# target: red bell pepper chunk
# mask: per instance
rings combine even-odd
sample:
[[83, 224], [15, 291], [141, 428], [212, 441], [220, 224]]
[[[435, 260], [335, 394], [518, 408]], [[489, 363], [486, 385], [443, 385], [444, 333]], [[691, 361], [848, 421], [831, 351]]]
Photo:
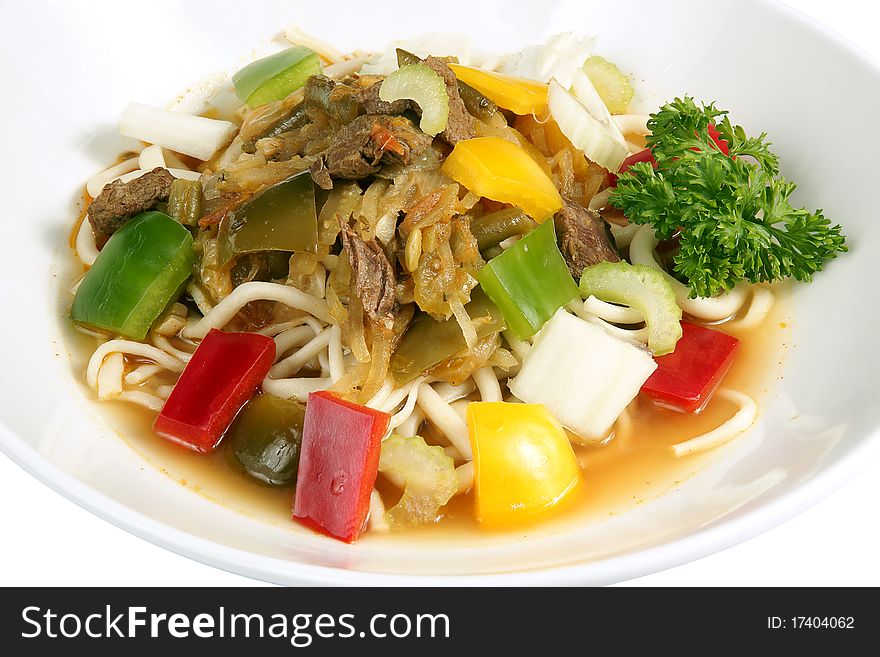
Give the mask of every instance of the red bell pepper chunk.
[[353, 542], [364, 529], [369, 509], [370, 497], [376, 480], [382, 439], [386, 432], [390, 418], [388, 414], [346, 401], [329, 392], [310, 393], [306, 409], [293, 512], [294, 519], [323, 533], [349, 543]]
[[228, 333], [213, 329], [200, 343], [154, 423], [154, 431], [161, 436], [195, 451], [206, 454], [214, 450], [238, 412], [254, 394], [267, 374], [275, 358], [275, 342], [270, 338], [254, 333]]
[[641, 390], [658, 404], [689, 413], [699, 413], [705, 406], [732, 364], [740, 344], [738, 339], [723, 332], [682, 321], [683, 334], [672, 353], [654, 358], [658, 367], [643, 385]]
[[[608, 177], [608, 183], [610, 187], [616, 187], [618, 176], [624, 173], [635, 164], [641, 162], [650, 162], [655, 169], [657, 164], [650, 150], [647, 148], [627, 157], [621, 165], [617, 173], [609, 172]], [[708, 124], [708, 134], [720, 151], [725, 155], [729, 155], [729, 144], [721, 135], [714, 124]], [[695, 148], [692, 150], [699, 150]]]
[[652, 154], [650, 149], [646, 148], [629, 156], [622, 163], [617, 173], [609, 172], [608, 177], [608, 183], [610, 187], [616, 187], [618, 176], [626, 172], [635, 164], [641, 162], [650, 162], [655, 169], [657, 164]]

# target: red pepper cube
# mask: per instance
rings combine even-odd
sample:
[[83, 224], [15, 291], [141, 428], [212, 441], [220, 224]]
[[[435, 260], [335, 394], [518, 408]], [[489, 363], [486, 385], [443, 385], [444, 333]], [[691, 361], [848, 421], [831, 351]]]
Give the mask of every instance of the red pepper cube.
[[705, 406], [732, 364], [740, 344], [738, 339], [723, 332], [683, 321], [681, 323], [683, 334], [672, 353], [654, 358], [658, 367], [643, 385], [641, 391], [660, 405], [690, 413], [699, 413]]
[[212, 452], [219, 444], [225, 432], [239, 411], [253, 396], [275, 360], [275, 342], [270, 338], [254, 333], [228, 333], [213, 329], [200, 343], [154, 423], [154, 430], [158, 435], [195, 451], [205, 454]]
[[611, 172], [608, 173], [607, 180], [610, 187], [616, 188], [618, 176], [626, 172], [636, 163], [645, 162], [651, 163], [655, 169], [657, 164], [649, 148], [644, 149], [625, 158], [617, 173]]
[[391, 417], [387, 414], [346, 401], [329, 392], [310, 393], [306, 410], [293, 513], [294, 519], [323, 533], [349, 543], [353, 542], [363, 530], [369, 510], [370, 497], [376, 480], [382, 439], [386, 432]]

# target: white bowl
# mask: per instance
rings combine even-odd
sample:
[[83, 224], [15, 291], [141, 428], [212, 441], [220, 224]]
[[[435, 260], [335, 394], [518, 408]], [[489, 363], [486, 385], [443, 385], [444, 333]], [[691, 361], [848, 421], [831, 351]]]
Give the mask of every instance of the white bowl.
[[[696, 2], [631, 2], [445, 3], [443, 10], [363, 11], [363, 3], [337, 1], [330, 17], [325, 4], [273, 2], [251, 3], [179, 2], [154, 12], [123, 3], [42, 6], [25, 2], [0, 10], [8, 29], [0, 46], [0, 79], [8, 93], [0, 113], [6, 132], [0, 179], [4, 252], [0, 265], [0, 299], [3, 303], [0, 448], [36, 477], [98, 515], [150, 541], [216, 567], [283, 584], [599, 584], [642, 575], [711, 553], [761, 532], [816, 502], [873, 460], [879, 453], [878, 352], [868, 346], [864, 330], [880, 323], [878, 304], [865, 304], [865, 291], [874, 280], [880, 233], [876, 228], [874, 158], [864, 126], [880, 113], [880, 70], [857, 51], [821, 28], [776, 5], [754, 1]], [[303, 531], [282, 517], [273, 522], [237, 512], [234, 499], [218, 505], [152, 467], [111, 429], [103, 412], [86, 397], [71, 365], [62, 291], [71, 274], [66, 239], [83, 180], [115, 158], [123, 144], [113, 129], [120, 109], [130, 100], [162, 105], [191, 84], [217, 72], [233, 72], [275, 32], [292, 21], [340, 48], [380, 48], [387, 40], [431, 31], [472, 33], [488, 50], [507, 51], [564, 29], [599, 34], [599, 51], [635, 74], [643, 108], [684, 93], [716, 101], [752, 132], [766, 131], [783, 159], [783, 172], [801, 184], [796, 200], [824, 211], [845, 226], [852, 252], [830, 265], [810, 286], [796, 286], [791, 343], [782, 380], [768, 394], [760, 423], [714, 458], [704, 471], [664, 495], [606, 521], [549, 531], [440, 544], [426, 551], [424, 542], [366, 540], [350, 547]]]

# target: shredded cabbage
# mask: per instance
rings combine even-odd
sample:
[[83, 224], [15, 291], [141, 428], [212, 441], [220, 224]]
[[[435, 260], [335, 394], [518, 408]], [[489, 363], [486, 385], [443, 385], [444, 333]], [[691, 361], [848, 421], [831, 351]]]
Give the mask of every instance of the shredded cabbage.
[[578, 38], [573, 32], [563, 32], [549, 38], [545, 44], [528, 46], [520, 51], [502, 57], [497, 68], [498, 72], [513, 76], [547, 82], [553, 77], [566, 89], [571, 86], [574, 73], [584, 65], [586, 59], [592, 54], [596, 38], [590, 37]]
[[427, 445], [421, 436], [405, 437], [393, 434], [382, 443], [379, 470], [394, 482], [402, 486], [404, 491], [398, 503], [386, 512], [386, 519], [392, 528], [413, 524], [429, 523], [436, 520], [441, 507], [445, 505], [457, 491], [458, 483], [453, 459], [447, 455], [441, 447]]

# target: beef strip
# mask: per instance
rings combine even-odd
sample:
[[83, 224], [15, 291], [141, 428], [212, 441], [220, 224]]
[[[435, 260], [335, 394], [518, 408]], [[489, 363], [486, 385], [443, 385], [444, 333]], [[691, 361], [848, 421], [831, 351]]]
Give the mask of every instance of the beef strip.
[[353, 230], [344, 224], [341, 235], [343, 247], [348, 254], [351, 266], [355, 294], [359, 298], [368, 317], [374, 320], [388, 320], [396, 305], [396, 278], [393, 268], [376, 237], [366, 242]]
[[381, 163], [394, 163], [409, 164], [431, 145], [432, 139], [419, 130], [406, 117], [378, 115], [365, 115], [357, 118], [337, 133], [321, 158], [322, 162], [314, 165], [311, 170], [312, 176], [316, 183], [324, 189], [329, 189], [329, 178], [335, 178], [357, 180], [378, 172]]
[[605, 261], [616, 262], [620, 260], [613, 239], [608, 230], [606, 222], [596, 213], [565, 199], [563, 207], [554, 217], [556, 229], [560, 237], [560, 244], [562, 253], [573, 277], [578, 280], [586, 267]]
[[414, 101], [407, 99], [401, 99], [390, 102], [381, 100], [379, 94], [382, 82], [380, 81], [357, 91], [357, 103], [361, 106], [366, 114], [383, 115], [401, 115], [408, 111], [414, 111], [418, 110], [418, 106]]
[[88, 216], [98, 249], [101, 249], [106, 242], [120, 227], [137, 214], [152, 209], [160, 202], [167, 201], [174, 178], [166, 169], [158, 167], [126, 184], [118, 180], [108, 184], [88, 207]]
[[475, 125], [473, 116], [468, 112], [460, 95], [457, 78], [444, 59], [430, 56], [425, 59], [423, 63], [439, 74], [445, 83], [449, 99], [449, 111], [447, 127], [439, 136], [449, 144], [453, 146], [459, 141], [475, 137]]

